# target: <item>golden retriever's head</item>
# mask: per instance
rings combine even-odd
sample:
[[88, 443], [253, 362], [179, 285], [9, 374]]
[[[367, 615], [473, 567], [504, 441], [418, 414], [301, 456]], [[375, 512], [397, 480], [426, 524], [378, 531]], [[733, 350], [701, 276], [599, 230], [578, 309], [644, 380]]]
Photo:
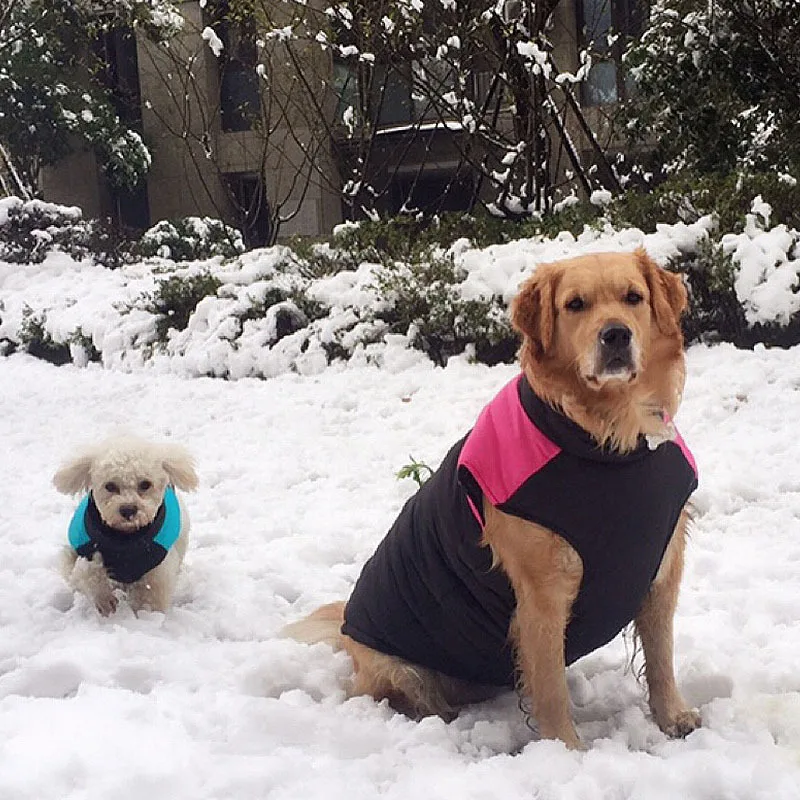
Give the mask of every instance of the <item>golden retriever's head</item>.
[[[641, 248], [633, 253], [599, 253], [539, 266], [533, 276], [523, 285], [511, 308], [514, 326], [523, 335], [522, 364], [535, 391], [548, 401], [563, 408], [599, 439], [625, 449], [632, 446], [640, 433], [651, 433], [652, 419], [676, 412], [683, 383], [683, 362], [680, 317], [688, 299], [681, 278], [658, 267]], [[638, 415], [638, 431], [629, 430], [634, 420], [623, 423], [622, 416]]]

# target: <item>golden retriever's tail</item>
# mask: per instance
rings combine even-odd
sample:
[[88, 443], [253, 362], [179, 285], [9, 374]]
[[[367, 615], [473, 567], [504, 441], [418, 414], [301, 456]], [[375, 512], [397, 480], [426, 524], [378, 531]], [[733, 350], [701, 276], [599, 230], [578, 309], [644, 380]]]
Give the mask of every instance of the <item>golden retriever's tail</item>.
[[281, 636], [294, 639], [307, 644], [312, 644], [323, 642], [338, 650], [342, 648], [343, 644], [341, 630], [344, 619], [345, 601], [339, 601], [322, 606], [308, 616], [284, 627], [281, 632]]

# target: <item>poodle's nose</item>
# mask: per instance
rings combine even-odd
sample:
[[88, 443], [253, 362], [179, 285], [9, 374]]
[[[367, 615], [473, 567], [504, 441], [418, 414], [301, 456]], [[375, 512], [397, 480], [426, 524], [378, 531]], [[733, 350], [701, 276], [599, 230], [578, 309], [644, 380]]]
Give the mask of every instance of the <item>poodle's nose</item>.
[[120, 516], [127, 520], [131, 520], [136, 514], [138, 510], [137, 506], [133, 504], [127, 504], [119, 506], [119, 512]]

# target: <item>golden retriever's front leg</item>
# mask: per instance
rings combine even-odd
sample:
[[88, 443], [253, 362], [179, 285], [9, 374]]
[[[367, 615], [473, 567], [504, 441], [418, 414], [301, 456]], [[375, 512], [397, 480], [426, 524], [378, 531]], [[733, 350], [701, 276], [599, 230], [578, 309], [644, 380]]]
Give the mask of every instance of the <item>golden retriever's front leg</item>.
[[581, 558], [566, 541], [544, 528], [516, 517], [508, 515], [485, 503], [486, 525], [484, 531], [484, 539], [491, 547], [495, 558], [506, 572], [514, 589], [517, 606], [511, 629], [525, 691], [530, 695], [532, 709], [542, 738], [559, 738], [570, 748], [579, 749], [581, 745], [571, 719], [566, 678], [564, 645], [566, 628], [583, 573]]
[[581, 744], [571, 719], [564, 653], [564, 638], [569, 612], [560, 599], [541, 592], [534, 592], [530, 595], [519, 599], [512, 630], [517, 646], [518, 660], [524, 683], [524, 688], [531, 698], [532, 709], [541, 737], [560, 739], [571, 749], [581, 749]]
[[673, 621], [683, 567], [687, 519], [685, 511], [681, 517], [665, 554], [656, 577], [635, 621], [637, 631], [642, 643], [645, 659], [645, 674], [649, 691], [649, 703], [656, 722], [662, 731], [671, 736], [686, 736], [701, 725], [699, 712], [688, 708], [676, 685], [673, 663]]

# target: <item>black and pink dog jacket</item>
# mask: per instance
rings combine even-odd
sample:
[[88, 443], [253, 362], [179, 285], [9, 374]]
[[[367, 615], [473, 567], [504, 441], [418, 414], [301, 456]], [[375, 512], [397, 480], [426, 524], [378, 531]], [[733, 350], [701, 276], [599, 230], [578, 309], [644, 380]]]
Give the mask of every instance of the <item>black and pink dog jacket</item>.
[[365, 565], [346, 607], [343, 632], [364, 645], [464, 680], [498, 686], [514, 686], [515, 671], [508, 629], [516, 604], [513, 589], [501, 568], [492, 569], [490, 548], [480, 545], [484, 499], [503, 511], [541, 525], [563, 537], [580, 555], [585, 571], [566, 634], [565, 655], [567, 665], [607, 643], [634, 619], [656, 574], [684, 505], [697, 485], [696, 463], [680, 436], [651, 449], [643, 437], [635, 451], [623, 455], [600, 448], [585, 430], [537, 398], [522, 374], [507, 385], [482, 412], [473, 430], [450, 450], [438, 470], [405, 505], [388, 534]]

